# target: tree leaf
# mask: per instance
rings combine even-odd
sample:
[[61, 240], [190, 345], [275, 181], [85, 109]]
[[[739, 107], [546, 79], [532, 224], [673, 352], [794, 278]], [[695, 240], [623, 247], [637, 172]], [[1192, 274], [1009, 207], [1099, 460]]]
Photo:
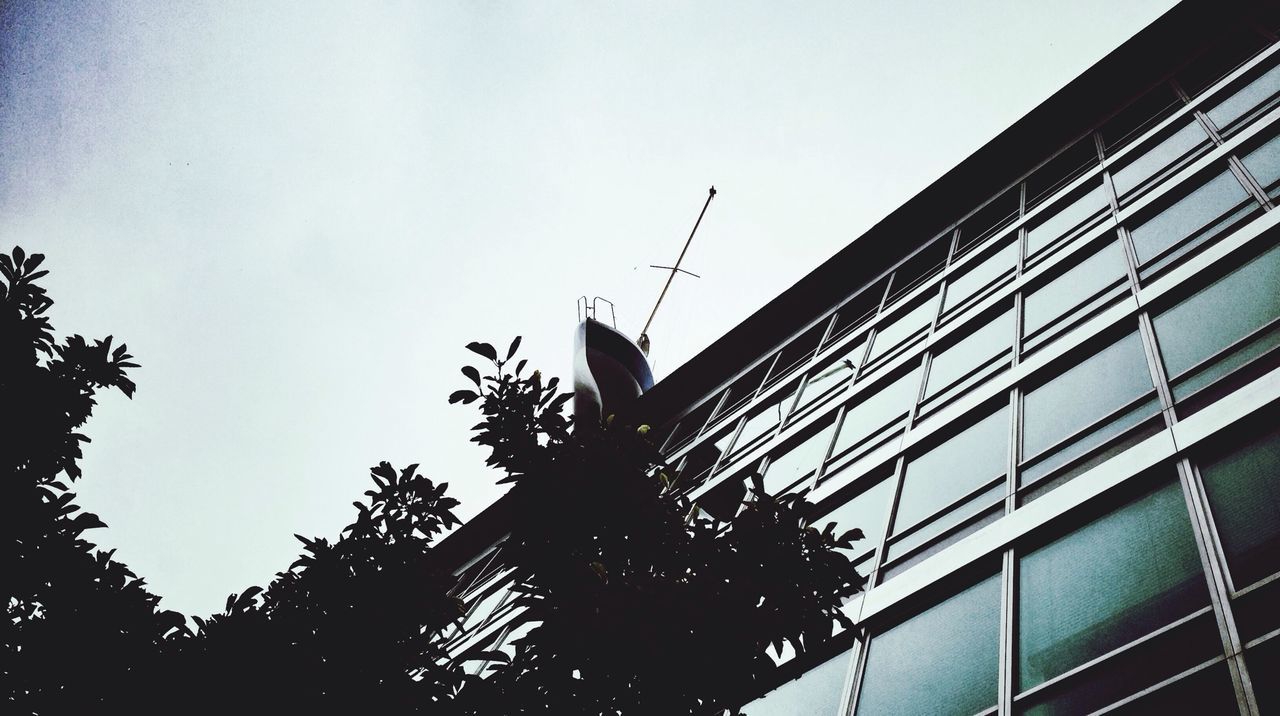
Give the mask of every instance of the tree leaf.
[[484, 357], [492, 361], [496, 361], [497, 357], [496, 349], [491, 345], [487, 343], [477, 342], [471, 342], [466, 345], [467, 349]]
[[461, 372], [468, 378], [474, 382], [477, 387], [480, 387], [481, 383], [479, 370], [471, 366], [465, 366], [461, 368]]
[[472, 391], [468, 390], [461, 390], [451, 393], [448, 399], [449, 404], [460, 402], [464, 404], [470, 404], [479, 398], [479, 395]]
[[506, 360], [510, 360], [514, 356], [520, 345], [522, 339], [521, 336], [516, 336], [510, 345], [506, 358]]

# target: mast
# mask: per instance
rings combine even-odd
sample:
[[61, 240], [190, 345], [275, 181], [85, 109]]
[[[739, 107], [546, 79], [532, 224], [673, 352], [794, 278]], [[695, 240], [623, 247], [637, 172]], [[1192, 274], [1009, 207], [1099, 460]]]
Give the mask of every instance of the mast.
[[670, 273], [653, 309], [640, 334], [638, 340], [639, 346], [647, 356], [650, 344], [647, 332], [677, 272], [681, 271], [680, 265], [688, 249], [704, 215], [711, 201], [716, 196], [716, 188], [712, 186], [703, 207], [687, 240], [682, 249], [674, 266], [670, 267]]

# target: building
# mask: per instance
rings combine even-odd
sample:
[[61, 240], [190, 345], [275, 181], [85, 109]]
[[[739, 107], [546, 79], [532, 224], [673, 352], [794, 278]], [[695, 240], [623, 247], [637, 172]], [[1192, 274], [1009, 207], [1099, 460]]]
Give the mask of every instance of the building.
[[[745, 475], [761, 470], [770, 491], [812, 488], [816, 522], [863, 528], [868, 537], [853, 556], [871, 578], [869, 590], [845, 606], [864, 634], [846, 634], [798, 659], [782, 654], [781, 683], [746, 709], [761, 714], [1232, 713], [1280, 713], [1280, 457], [1280, 214], [1280, 9], [1271, 4], [1191, 2], [1171, 10], [644, 395], [634, 416], [661, 427], [664, 452], [712, 513], [737, 509]], [[501, 501], [444, 542], [456, 554], [473, 612], [455, 637], [457, 649], [500, 648], [520, 632], [507, 627], [500, 561], [493, 552], [510, 506]]]

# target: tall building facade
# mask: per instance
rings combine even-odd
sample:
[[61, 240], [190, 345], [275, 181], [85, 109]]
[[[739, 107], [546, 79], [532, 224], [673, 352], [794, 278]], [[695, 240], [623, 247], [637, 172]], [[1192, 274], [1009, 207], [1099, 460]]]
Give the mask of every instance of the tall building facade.
[[[643, 396], [633, 416], [659, 426], [664, 453], [712, 519], [740, 508], [748, 475], [760, 472], [770, 493], [808, 489], [816, 523], [861, 528], [867, 536], [848, 554], [870, 578], [867, 590], [843, 607], [859, 627], [799, 656], [778, 653], [780, 683], [764, 694], [743, 694], [749, 714], [1280, 713], [1280, 382], [1280, 26], [1280, 10], [1270, 4], [1185, 3], [1173, 9]], [[510, 505], [501, 501], [449, 538], [471, 612], [453, 637], [456, 651], [503, 648], [527, 628], [507, 608], [500, 544]]]

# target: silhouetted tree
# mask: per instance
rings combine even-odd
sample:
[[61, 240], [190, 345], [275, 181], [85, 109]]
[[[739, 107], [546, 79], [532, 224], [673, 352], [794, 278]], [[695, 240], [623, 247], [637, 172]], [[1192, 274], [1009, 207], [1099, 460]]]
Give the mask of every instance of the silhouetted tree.
[[769, 496], [756, 478], [753, 498], [727, 525], [701, 517], [640, 428], [606, 424], [573, 431], [562, 409], [570, 397], [515, 360], [519, 337], [501, 360], [488, 343], [467, 346], [493, 363], [493, 376], [463, 368], [476, 389], [454, 392], [450, 402], [479, 402], [483, 418], [473, 439], [490, 449], [489, 464], [503, 471], [519, 506], [505, 552], [513, 567], [525, 619], [539, 625], [516, 643], [513, 661], [499, 651], [478, 656], [497, 662], [484, 679], [469, 674], [443, 649], [441, 632], [462, 615], [462, 602], [449, 594], [457, 581], [431, 547], [457, 521], [446, 486], [418, 474], [417, 464], [398, 470], [384, 461], [370, 470], [374, 486], [356, 506], [356, 519], [334, 540], [302, 538], [302, 556], [267, 585], [229, 596], [225, 610], [204, 620], [162, 610], [141, 579], [82, 537], [103, 522], [76, 507], [68, 484], [80, 478], [81, 432], [102, 389], [135, 390], [126, 372], [135, 366], [125, 346], [73, 336], [56, 343], [46, 313], [52, 302], [40, 286], [42, 256], [16, 249], [0, 258], [0, 402], [8, 417], [0, 426], [0, 590], [7, 616], [0, 624], [0, 690], [4, 713], [349, 712], [469, 714], [701, 714], [734, 707], [775, 668], [765, 649], [788, 642], [800, 652], [828, 638], [837, 624], [849, 626], [838, 605], [864, 582], [838, 548], [861, 535], [809, 528], [804, 495]]
[[454, 392], [451, 401], [479, 402], [484, 417], [473, 440], [491, 449], [488, 463], [504, 471], [519, 509], [504, 551], [515, 577], [525, 621], [538, 625], [514, 643], [515, 656], [508, 664], [504, 653], [488, 653], [496, 662], [487, 680], [464, 687], [459, 702], [461, 712], [478, 714], [706, 714], [734, 708], [754, 689], [765, 685], [776, 665], [765, 652], [788, 641], [799, 653], [831, 637], [836, 625], [851, 626], [839, 609], [843, 598], [860, 590], [865, 580], [837, 549], [862, 536], [857, 529], [841, 536], [806, 525], [811, 504], [800, 494], [773, 497], [764, 492], [759, 476], [753, 476], [752, 499], [726, 525], [701, 517], [645, 436], [648, 427], [585, 426], [573, 434], [561, 408], [570, 396], [556, 394], [556, 378], [543, 383], [538, 371], [522, 378], [524, 361], [509, 369], [519, 344], [518, 337], [502, 359], [488, 343], [467, 346], [493, 364], [494, 374], [482, 378], [474, 367], [462, 369], [477, 389]]

